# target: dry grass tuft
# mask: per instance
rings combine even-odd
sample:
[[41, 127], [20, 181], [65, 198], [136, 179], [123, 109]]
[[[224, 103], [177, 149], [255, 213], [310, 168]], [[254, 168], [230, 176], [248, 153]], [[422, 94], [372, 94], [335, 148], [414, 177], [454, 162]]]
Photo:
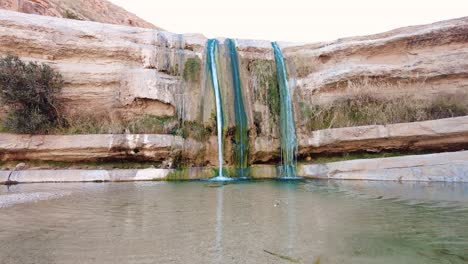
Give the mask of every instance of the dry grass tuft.
[[122, 133], [143, 134], [147, 133], [150, 134], [170, 134], [173, 129], [177, 126], [178, 121], [171, 117], [160, 117], [149, 115], [143, 115], [142, 117], [129, 121], [122, 119], [117, 119], [105, 114], [93, 115], [89, 115], [71, 114], [65, 118], [66, 121], [64, 125], [55, 129], [49, 134], [117, 134]]
[[130, 120], [126, 120], [122, 118], [118, 118], [105, 114], [92, 115], [88, 114], [77, 114], [75, 113], [68, 116], [64, 125], [50, 132], [50, 134], [120, 134], [124, 133], [135, 134], [166, 134], [177, 135], [186, 138], [192, 138], [200, 141], [204, 141], [208, 140], [209, 136], [213, 134], [213, 129], [194, 122], [189, 121], [181, 122], [175, 117], [161, 117], [149, 115], [144, 115], [138, 118]]
[[383, 91], [383, 87], [376, 87], [375, 84], [369, 85], [365, 83], [351, 83], [348, 87], [348, 94], [337, 100], [323, 105], [300, 103], [300, 109], [305, 119], [307, 129], [312, 130], [370, 125], [383, 125], [397, 123], [415, 122], [462, 116], [468, 115], [468, 94], [441, 94], [437, 97], [432, 99], [417, 98], [414, 94], [409, 94], [383, 95], [378, 91]]

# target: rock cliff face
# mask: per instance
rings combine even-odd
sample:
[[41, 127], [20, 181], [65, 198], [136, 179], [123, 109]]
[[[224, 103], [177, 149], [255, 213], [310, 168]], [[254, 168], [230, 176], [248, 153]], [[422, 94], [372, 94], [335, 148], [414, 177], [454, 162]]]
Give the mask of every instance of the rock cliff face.
[[[48, 63], [62, 73], [66, 81], [62, 96], [68, 111], [95, 115], [105, 113], [121, 118], [132, 118], [144, 114], [177, 118], [208, 126], [212, 124], [215, 111], [213, 93], [205, 67], [207, 39], [201, 35], [180, 35], [149, 29], [120, 26], [23, 14], [7, 11], [0, 11], [0, 56], [11, 52], [24, 59]], [[426, 25], [409, 27], [374, 35], [343, 39], [331, 42], [310, 44], [280, 43], [286, 61], [301, 155], [305, 157], [319, 147], [326, 153], [326, 147], [313, 145], [319, 132], [314, 133], [307, 124], [315, 113], [311, 106], [318, 107], [342, 100], [352, 95], [371, 91], [379, 97], [409, 97], [424, 100], [429, 100], [448, 95], [462, 98], [468, 94], [468, 17]], [[250, 142], [250, 163], [274, 163], [279, 159], [278, 96], [276, 89], [276, 72], [271, 44], [267, 41], [236, 40], [242, 89], [247, 117]], [[225, 162], [232, 165], [232, 129], [235, 125], [233, 92], [230, 65], [223, 39], [219, 39], [218, 63], [225, 123]]]
[[0, 8], [24, 13], [58, 17], [70, 18], [105, 23], [157, 29], [159, 28], [147, 22], [133, 14], [105, 0], [2, 0], [0, 3]]

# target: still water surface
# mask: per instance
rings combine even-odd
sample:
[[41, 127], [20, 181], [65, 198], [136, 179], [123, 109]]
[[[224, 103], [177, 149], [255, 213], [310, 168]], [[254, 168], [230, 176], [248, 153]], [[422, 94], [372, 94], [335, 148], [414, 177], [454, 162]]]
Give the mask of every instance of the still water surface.
[[368, 182], [348, 181], [296, 181], [292, 182], [260, 181], [220, 185], [204, 182], [180, 182], [93, 183], [73, 184], [34, 184], [0, 188], [0, 263], [188, 263], [425, 263], [468, 263], [468, 184]]

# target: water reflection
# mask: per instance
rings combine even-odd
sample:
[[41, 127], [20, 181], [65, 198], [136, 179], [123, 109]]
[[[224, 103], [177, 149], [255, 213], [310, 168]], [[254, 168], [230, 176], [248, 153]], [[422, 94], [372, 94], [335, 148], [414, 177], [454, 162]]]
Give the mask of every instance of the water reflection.
[[211, 183], [158, 183], [19, 185], [9, 189], [0, 186], [0, 203], [9, 195], [23, 195], [28, 197], [35, 193], [51, 193], [68, 192], [65, 196], [49, 198], [0, 208], [0, 263], [216, 263], [287, 263], [287, 258], [304, 263], [314, 263], [319, 256], [322, 263], [465, 263], [468, 259], [468, 184], [391, 183], [339, 181], [264, 182], [246, 182], [216, 186]]
[[217, 254], [216, 260], [212, 263], [221, 263], [222, 258], [223, 254], [222, 242], [223, 236], [223, 207], [224, 201], [223, 197], [224, 193], [224, 187], [222, 186], [218, 188], [217, 189], [217, 195], [216, 226], [216, 243], [215, 247]]
[[294, 192], [296, 192], [296, 187], [297, 187], [295, 183], [288, 183], [287, 188], [287, 198], [286, 202], [287, 210], [287, 216], [288, 238], [288, 254], [291, 254], [293, 249], [295, 248], [295, 237], [297, 237], [296, 230], [297, 225], [296, 218], [296, 208], [295, 197]]

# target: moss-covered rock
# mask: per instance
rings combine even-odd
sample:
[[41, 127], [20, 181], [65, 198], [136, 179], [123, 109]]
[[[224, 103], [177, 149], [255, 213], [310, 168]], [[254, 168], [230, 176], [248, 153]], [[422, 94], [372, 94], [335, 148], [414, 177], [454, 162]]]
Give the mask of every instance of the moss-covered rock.
[[274, 61], [266, 60], [254, 60], [249, 63], [249, 70], [253, 76], [254, 80], [258, 85], [260, 89], [258, 92], [261, 102], [267, 105], [272, 116], [276, 121], [279, 116], [280, 110], [280, 102], [278, 85], [276, 69]]
[[202, 66], [201, 60], [197, 57], [192, 57], [194, 58], [189, 58], [186, 60], [183, 72], [183, 79], [188, 82], [192, 82], [196, 83], [200, 81], [201, 70]]

